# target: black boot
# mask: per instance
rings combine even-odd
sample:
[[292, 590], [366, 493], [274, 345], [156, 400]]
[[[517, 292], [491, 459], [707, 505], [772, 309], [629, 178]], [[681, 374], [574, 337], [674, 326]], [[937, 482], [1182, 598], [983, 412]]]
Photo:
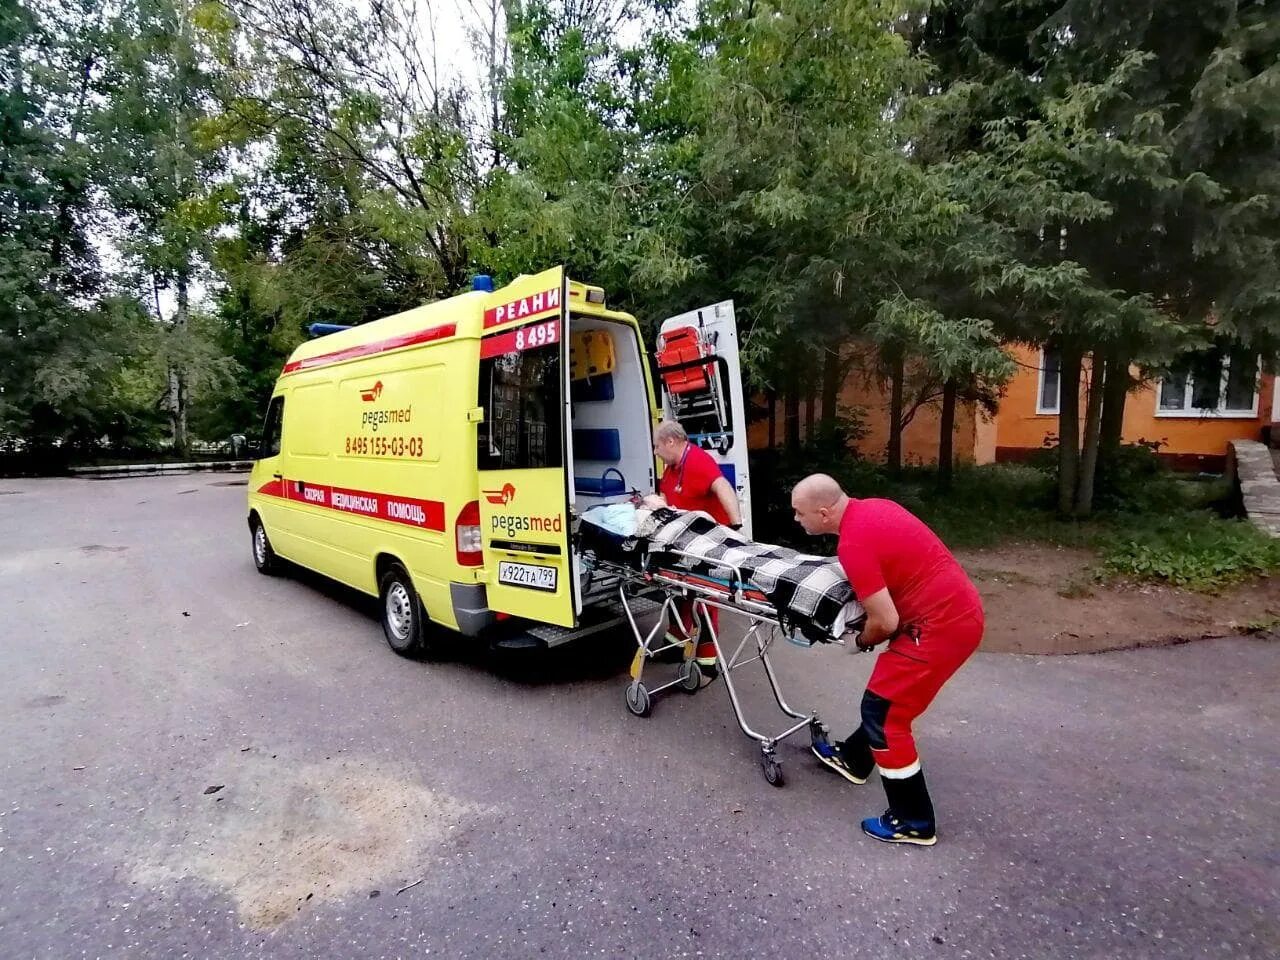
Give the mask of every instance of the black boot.
[[936, 843], [936, 828], [933, 808], [922, 771], [918, 770], [909, 777], [898, 779], [881, 776], [889, 808], [882, 816], [863, 820], [862, 829], [867, 835], [884, 842], [914, 844], [927, 846]]

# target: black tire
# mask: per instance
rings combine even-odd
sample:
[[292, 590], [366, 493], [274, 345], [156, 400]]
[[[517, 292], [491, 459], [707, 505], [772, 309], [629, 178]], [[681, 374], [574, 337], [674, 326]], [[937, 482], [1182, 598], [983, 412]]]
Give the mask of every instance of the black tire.
[[394, 652], [407, 658], [419, 658], [432, 653], [431, 627], [422, 604], [406, 571], [398, 563], [390, 565], [384, 573], [379, 584], [380, 614], [385, 638]]
[[681, 689], [688, 694], [696, 694], [702, 686], [703, 680], [702, 672], [695, 660], [686, 660], [680, 670]]
[[251, 522], [251, 550], [256, 568], [260, 574], [271, 576], [278, 575], [281, 571], [282, 563], [279, 557], [274, 552], [264, 526], [258, 517], [254, 516]]
[[766, 781], [772, 785], [779, 788], [785, 785], [785, 778], [781, 766], [777, 761], [770, 757], [765, 757], [762, 762], [763, 770]]
[[644, 718], [650, 715], [652, 708], [652, 699], [646, 687], [638, 681], [634, 681], [626, 688], [624, 698], [628, 710], [635, 716]]

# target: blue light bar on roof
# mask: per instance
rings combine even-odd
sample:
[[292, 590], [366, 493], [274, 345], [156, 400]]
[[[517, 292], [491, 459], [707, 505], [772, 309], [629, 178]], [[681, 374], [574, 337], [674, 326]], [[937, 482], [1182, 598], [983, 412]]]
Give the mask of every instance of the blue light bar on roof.
[[307, 328], [311, 338], [315, 338], [346, 330], [351, 329], [351, 325], [344, 325], [318, 322], [310, 324]]

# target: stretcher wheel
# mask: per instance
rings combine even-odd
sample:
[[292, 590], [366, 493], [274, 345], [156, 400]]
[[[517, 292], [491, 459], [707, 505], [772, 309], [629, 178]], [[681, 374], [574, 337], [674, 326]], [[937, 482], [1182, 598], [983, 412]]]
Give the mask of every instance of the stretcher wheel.
[[681, 689], [690, 694], [694, 694], [700, 689], [702, 682], [702, 674], [695, 660], [689, 659], [684, 662], [680, 673]]
[[768, 783], [776, 787], [782, 787], [785, 783], [785, 778], [780, 763], [771, 756], [765, 756], [762, 760], [762, 765], [765, 778]]
[[646, 717], [650, 714], [652, 704], [650, 695], [646, 687], [638, 681], [633, 681], [625, 690], [625, 700], [628, 710], [634, 715], [640, 717]]

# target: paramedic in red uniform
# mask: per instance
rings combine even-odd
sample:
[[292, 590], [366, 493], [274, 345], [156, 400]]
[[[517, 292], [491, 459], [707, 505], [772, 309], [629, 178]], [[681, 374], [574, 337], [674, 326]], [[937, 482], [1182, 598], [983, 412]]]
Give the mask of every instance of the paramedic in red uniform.
[[856, 644], [866, 650], [888, 640], [874, 667], [861, 703], [861, 726], [843, 743], [813, 747], [822, 763], [858, 785], [878, 766], [889, 808], [882, 816], [863, 820], [861, 829], [871, 837], [887, 842], [931, 845], [936, 842], [935, 818], [912, 733], [912, 723], [929, 705], [943, 685], [977, 648], [983, 634], [984, 614], [978, 592], [953, 555], [923, 522], [893, 500], [849, 498], [832, 477], [816, 473], [800, 482], [791, 494], [795, 517], [809, 534], [838, 534], [838, 558], [868, 618]]
[[[738, 529], [742, 526], [737, 494], [710, 455], [689, 441], [685, 430], [678, 422], [663, 420], [654, 430], [654, 453], [665, 465], [657, 490], [671, 507], [684, 510], [696, 510], [706, 512], [718, 523]], [[676, 619], [669, 625], [668, 642], [683, 643], [689, 638], [689, 629], [693, 627], [693, 607], [691, 599], [677, 603], [675, 609]], [[715, 646], [706, 637], [697, 644], [696, 655], [698, 666], [706, 677], [715, 678], [716, 672]], [[717, 611], [710, 609], [709, 613], [713, 626], [718, 627]]]

